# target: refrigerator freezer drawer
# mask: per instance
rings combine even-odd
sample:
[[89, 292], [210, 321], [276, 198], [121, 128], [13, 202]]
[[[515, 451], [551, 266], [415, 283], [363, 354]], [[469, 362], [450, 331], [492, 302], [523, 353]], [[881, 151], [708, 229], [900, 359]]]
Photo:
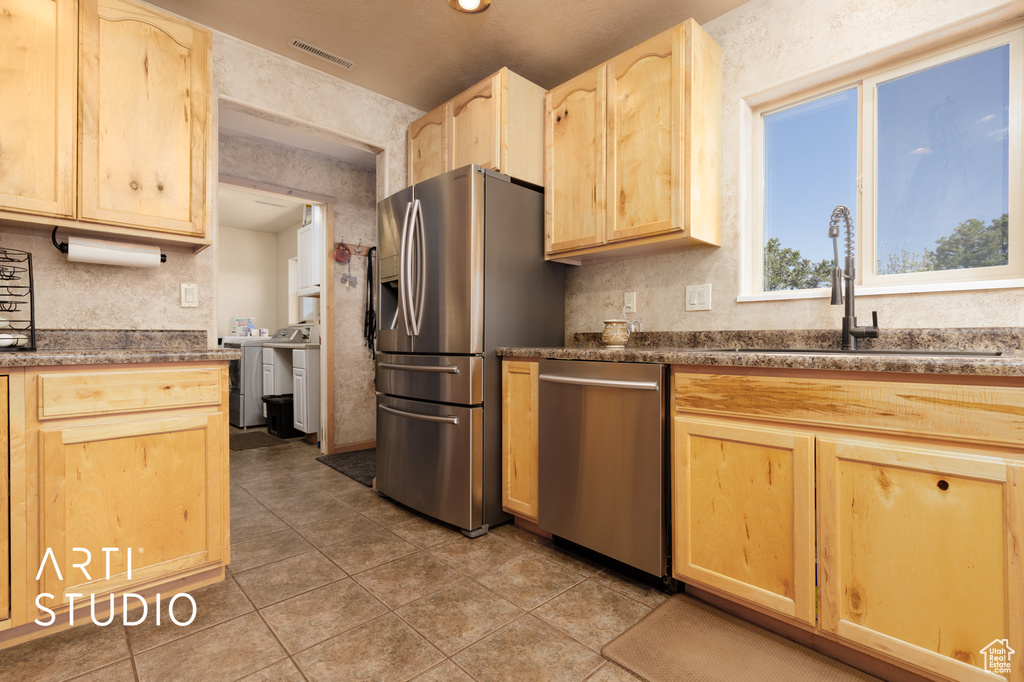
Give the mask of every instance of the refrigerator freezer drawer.
[[377, 374], [377, 391], [383, 394], [436, 402], [453, 403], [463, 405], [480, 405], [483, 400], [483, 358], [478, 356], [451, 356], [403, 355], [380, 353], [378, 357]]
[[482, 408], [451, 406], [397, 398], [377, 394], [377, 488], [380, 493], [423, 513], [468, 531], [480, 528], [482, 520]]

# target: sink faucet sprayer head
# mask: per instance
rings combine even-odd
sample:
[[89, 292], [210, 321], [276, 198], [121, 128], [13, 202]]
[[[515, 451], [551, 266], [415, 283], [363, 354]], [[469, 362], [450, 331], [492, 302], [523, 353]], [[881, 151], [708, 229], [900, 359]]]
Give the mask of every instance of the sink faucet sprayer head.
[[[847, 233], [846, 240], [846, 255], [849, 261], [853, 256], [853, 228], [849, 209], [844, 205], [835, 206], [830, 218], [828, 236], [833, 239], [834, 261], [831, 276], [831, 305], [843, 305], [842, 282], [844, 275], [843, 270], [839, 263], [838, 237], [840, 236], [840, 228], [839, 221], [841, 217], [844, 221]], [[850, 271], [846, 276], [852, 276], [852, 264], [848, 262], [847, 267]]]

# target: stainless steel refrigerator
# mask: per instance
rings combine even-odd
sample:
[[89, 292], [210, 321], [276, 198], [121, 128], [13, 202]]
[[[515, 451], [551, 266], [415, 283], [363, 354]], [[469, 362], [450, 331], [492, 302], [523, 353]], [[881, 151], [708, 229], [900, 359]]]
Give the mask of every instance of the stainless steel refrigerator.
[[564, 265], [543, 261], [543, 191], [490, 170], [470, 165], [413, 185], [378, 204], [378, 233], [377, 480], [378, 492], [425, 514], [458, 527], [472, 537], [509, 518], [501, 509], [501, 411], [499, 346], [561, 346], [564, 339]]

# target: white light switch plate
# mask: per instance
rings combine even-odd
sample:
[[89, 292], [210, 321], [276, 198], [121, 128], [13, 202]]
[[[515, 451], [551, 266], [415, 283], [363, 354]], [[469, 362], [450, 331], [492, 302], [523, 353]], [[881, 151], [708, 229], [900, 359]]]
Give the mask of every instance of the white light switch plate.
[[697, 285], [690, 285], [686, 287], [686, 296], [685, 311], [709, 311], [711, 308], [711, 283]]
[[180, 288], [180, 307], [186, 308], [191, 307], [198, 307], [198, 287], [197, 283], [181, 283]]

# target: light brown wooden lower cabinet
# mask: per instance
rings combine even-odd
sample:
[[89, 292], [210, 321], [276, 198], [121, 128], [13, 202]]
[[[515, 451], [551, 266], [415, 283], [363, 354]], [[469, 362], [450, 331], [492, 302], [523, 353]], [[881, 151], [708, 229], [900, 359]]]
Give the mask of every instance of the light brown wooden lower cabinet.
[[137, 594], [151, 603], [159, 593], [165, 598], [222, 579], [229, 557], [228, 362], [218, 362], [12, 369], [9, 373], [12, 389], [10, 417], [11, 563], [10, 622], [0, 637], [0, 648], [67, 628], [71, 601], [75, 601], [74, 625], [90, 621], [92, 597], [97, 604], [96, 618], [105, 621], [113, 595], [117, 613], [122, 612], [124, 594]]
[[802, 431], [750, 426], [719, 420], [676, 417], [673, 424], [672, 498], [675, 502], [673, 522], [673, 571], [676, 578], [685, 581], [693, 580], [731, 593], [793, 618], [813, 625], [815, 618], [814, 511], [814, 436]]
[[[223, 416], [219, 414], [197, 414], [193, 415], [40, 429], [42, 499], [46, 500], [40, 545], [53, 551], [55, 562], [45, 562], [41, 591], [55, 597], [43, 604], [52, 608], [68, 603], [67, 594], [89, 595], [129, 590], [134, 586], [220, 560], [224, 554], [225, 506]], [[73, 564], [90, 560], [88, 570], [74, 569]], [[105, 554], [103, 548], [116, 549]]]
[[538, 518], [538, 472], [539, 362], [535, 359], [520, 360], [503, 360], [502, 365], [502, 471], [503, 478], [502, 499], [503, 510], [536, 523]]
[[818, 440], [819, 543], [821, 603], [819, 625], [820, 629], [957, 680], [992, 679], [985, 670], [987, 648], [1004, 640], [1019, 652], [1012, 679], [1024, 679], [1024, 490], [1024, 466], [951, 448], [910, 446], [906, 443], [858, 438], [831, 437]]
[[[763, 614], [773, 614], [784, 627], [796, 626], [813, 635], [936, 679], [1024, 681], [1024, 437], [1024, 388], [996, 380], [933, 377], [920, 382], [843, 373], [771, 370], [684, 371], [673, 372], [672, 493], [674, 577]], [[993, 675], [994, 660], [1009, 649], [1009, 669]]]

